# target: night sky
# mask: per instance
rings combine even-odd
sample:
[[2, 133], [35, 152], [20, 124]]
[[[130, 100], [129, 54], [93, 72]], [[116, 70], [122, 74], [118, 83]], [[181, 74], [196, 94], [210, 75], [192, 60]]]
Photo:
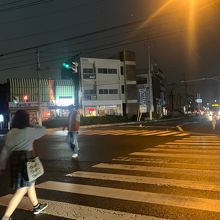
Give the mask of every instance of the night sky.
[[175, 83], [175, 87], [180, 91], [183, 87], [179, 81], [188, 80], [187, 88], [192, 91], [200, 93], [202, 98], [207, 100], [220, 99], [220, 81], [214, 80], [199, 80], [203, 78], [220, 77], [220, 33], [219, 29], [220, 21], [220, 0], [0, 0], [0, 7], [0, 81], [2, 82], [11, 77], [37, 77], [36, 70], [36, 46], [40, 50], [40, 77], [45, 78], [54, 78], [59, 76], [62, 62], [76, 55], [87, 57], [110, 58], [118, 56], [118, 52], [124, 48], [136, 52], [137, 60], [137, 70], [147, 69], [147, 47], [150, 46], [152, 63], [156, 63], [164, 73], [168, 85]]

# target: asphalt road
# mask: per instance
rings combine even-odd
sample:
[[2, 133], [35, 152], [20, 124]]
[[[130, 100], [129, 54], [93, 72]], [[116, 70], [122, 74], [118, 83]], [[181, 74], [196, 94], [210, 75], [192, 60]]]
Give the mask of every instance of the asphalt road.
[[[66, 132], [49, 130], [47, 135], [35, 143], [35, 149], [42, 159], [46, 172], [37, 182], [37, 192], [40, 200], [50, 203], [48, 208], [42, 215], [34, 216], [30, 213], [31, 205], [24, 200], [13, 216], [17, 220], [28, 220], [39, 219], [46, 220], [67, 219], [110, 220], [117, 219], [140, 220], [144, 219], [158, 220], [167, 219], [178, 220], [199, 219], [215, 220], [220, 219], [220, 148], [220, 138], [218, 134], [218, 126], [214, 132], [210, 127], [210, 122], [202, 121], [198, 118], [160, 122], [160, 121], [154, 123], [148, 122], [139, 127], [138, 125], [128, 125], [88, 128], [82, 128], [79, 136], [80, 154], [78, 159], [71, 159], [72, 153], [65, 141]], [[9, 183], [8, 172], [4, 176], [0, 176], [0, 216], [2, 215], [11, 193]], [[175, 128], [178, 124], [184, 128], [184, 132], [180, 132]]]

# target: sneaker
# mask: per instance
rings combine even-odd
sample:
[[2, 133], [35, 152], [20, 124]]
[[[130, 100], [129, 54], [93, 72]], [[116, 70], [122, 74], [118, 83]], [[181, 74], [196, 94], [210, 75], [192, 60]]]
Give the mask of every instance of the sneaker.
[[39, 203], [38, 205], [33, 208], [33, 214], [37, 215], [38, 214], [40, 213], [48, 207], [48, 204], [43, 204]]
[[76, 153], [75, 152], [72, 156], [72, 158], [78, 158], [78, 154]]

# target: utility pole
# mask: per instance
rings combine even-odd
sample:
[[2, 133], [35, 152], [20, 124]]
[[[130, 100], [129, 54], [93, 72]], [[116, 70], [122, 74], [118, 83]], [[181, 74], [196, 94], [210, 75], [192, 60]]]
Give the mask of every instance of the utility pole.
[[151, 66], [151, 59], [150, 50], [150, 46], [148, 46], [148, 76], [149, 92], [149, 114], [150, 120], [154, 119], [152, 118], [153, 106], [153, 96], [152, 85], [152, 81]]
[[41, 108], [41, 100], [40, 96], [41, 98], [40, 89], [40, 63], [39, 50], [40, 49], [36, 48], [36, 56], [37, 60], [36, 65], [37, 78], [38, 92], [37, 97], [38, 95], [38, 110], [39, 108], [38, 117], [38, 121], [39, 125], [42, 125], [42, 121]]

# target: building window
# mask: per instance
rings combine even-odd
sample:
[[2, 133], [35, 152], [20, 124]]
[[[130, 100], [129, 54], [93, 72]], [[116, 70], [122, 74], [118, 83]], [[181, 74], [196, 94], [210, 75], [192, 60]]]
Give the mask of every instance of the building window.
[[108, 69], [108, 74], [117, 74], [117, 69]]
[[96, 92], [94, 89], [87, 89], [89, 90], [84, 90], [84, 99], [87, 100], [96, 100], [97, 99]]
[[103, 94], [108, 94], [108, 89], [104, 89], [103, 92]]
[[99, 94], [118, 94], [118, 89], [99, 89]]
[[109, 94], [114, 94], [114, 90], [113, 89], [109, 89]]
[[121, 70], [121, 75], [124, 75], [124, 69], [122, 65]]
[[96, 94], [96, 91], [92, 89], [87, 89], [89, 90], [84, 90], [84, 94]]
[[99, 94], [108, 94], [108, 89], [99, 89]]
[[98, 68], [98, 73], [105, 74], [107, 74], [108, 73], [107, 68]]
[[84, 73], [83, 75], [83, 79], [96, 79], [96, 74], [94, 73]]
[[98, 73], [103, 74], [117, 74], [117, 69], [109, 68], [98, 68]]
[[94, 73], [93, 68], [83, 68], [83, 73]]
[[122, 84], [121, 89], [122, 94], [126, 93], [125, 92], [125, 86], [123, 85]]

